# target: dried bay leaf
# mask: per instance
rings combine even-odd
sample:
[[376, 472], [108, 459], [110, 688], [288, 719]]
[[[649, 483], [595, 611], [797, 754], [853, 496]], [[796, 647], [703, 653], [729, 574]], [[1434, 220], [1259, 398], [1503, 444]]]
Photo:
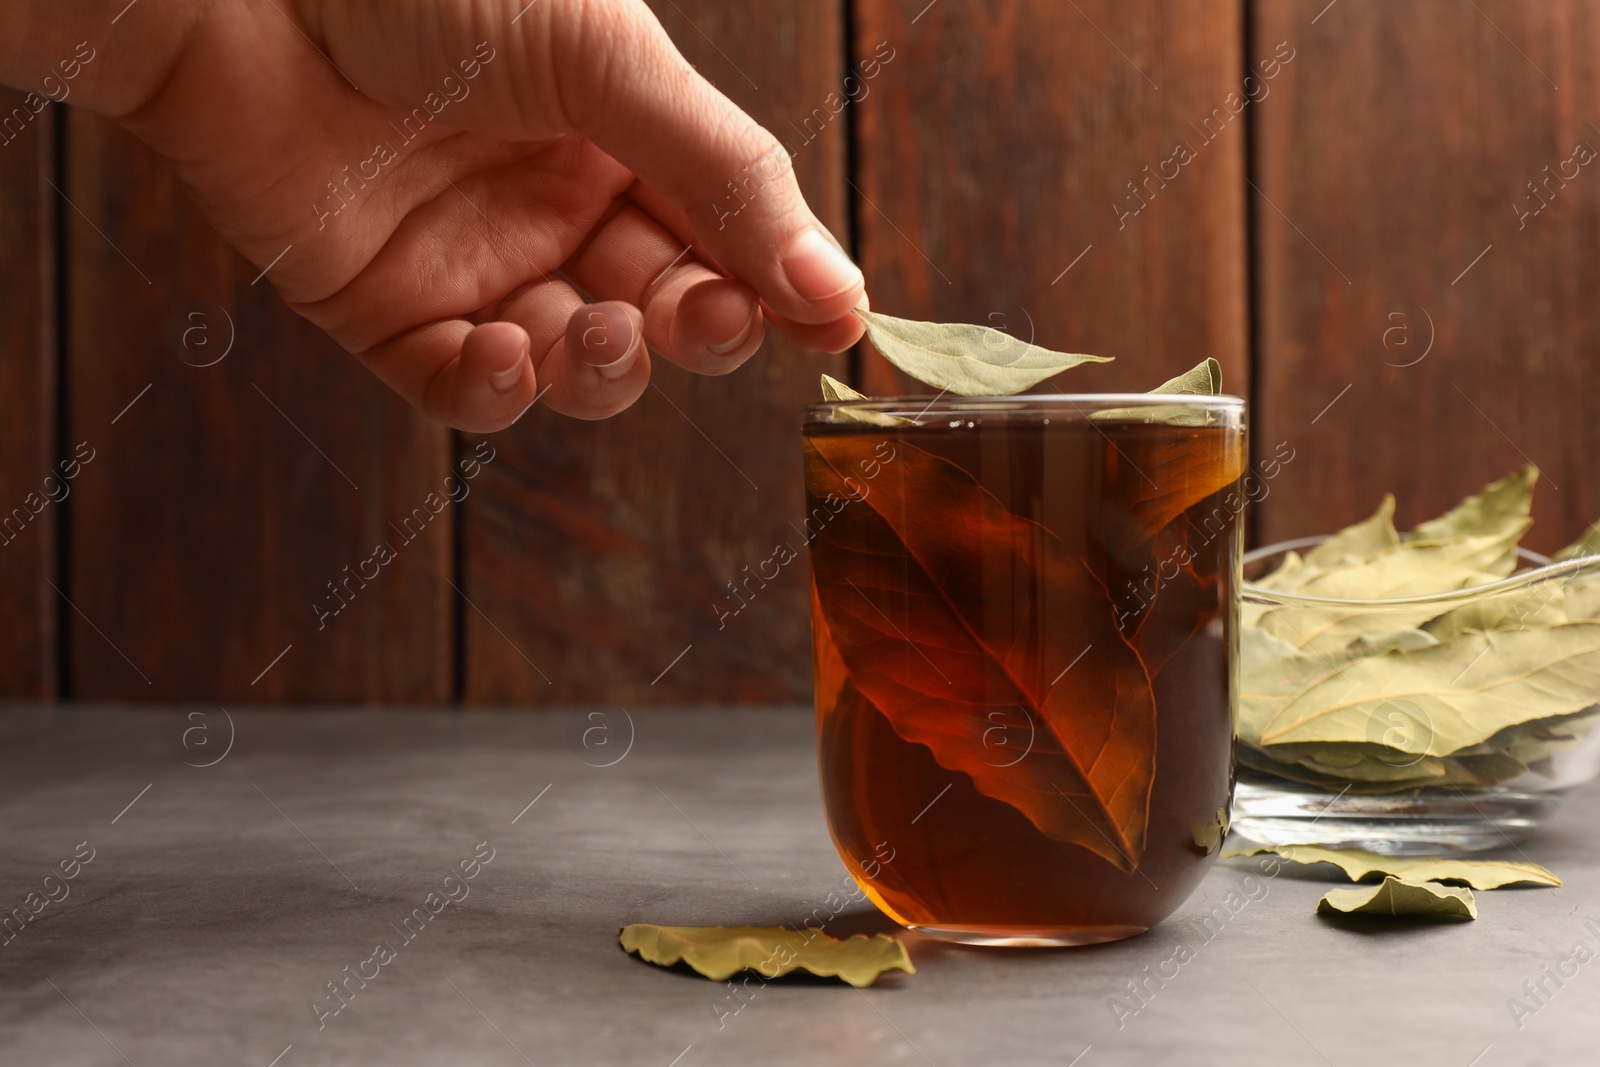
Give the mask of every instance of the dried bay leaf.
[[1362, 563], [1319, 572], [1292, 590], [1299, 594], [1350, 602], [1321, 606], [1291, 605], [1262, 613], [1258, 625], [1306, 651], [1334, 652], [1359, 636], [1421, 626], [1439, 612], [1430, 604], [1391, 607], [1375, 610], [1359, 602], [1374, 599], [1420, 597], [1481, 585], [1505, 576], [1487, 568], [1498, 567], [1528, 524], [1526, 520], [1511, 534], [1468, 536], [1446, 541], [1405, 542]]
[[[1478, 721], [1469, 737], [1493, 730], [1490, 736], [1464, 745], [1457, 714], [1445, 704], [1422, 704], [1401, 696], [1402, 715], [1420, 724], [1412, 743], [1398, 748], [1373, 743], [1412, 733], [1386, 730], [1382, 717], [1390, 692], [1344, 722], [1345, 732], [1312, 739], [1261, 721], [1288, 706], [1284, 693], [1300, 678], [1307, 686], [1291, 699], [1311, 699], [1314, 686], [1330, 700], [1341, 687], [1354, 695], [1375, 678], [1427, 651], [1433, 639], [1448, 645], [1465, 636], [1503, 631], [1540, 631], [1588, 616], [1580, 583], [1551, 581], [1475, 601], [1431, 618], [1432, 607], [1366, 610], [1360, 605], [1276, 607], [1246, 598], [1241, 612], [1246, 628], [1242, 647], [1241, 764], [1323, 788], [1389, 793], [1432, 786], [1485, 787], [1537, 770], [1550, 771], [1552, 755], [1587, 731], [1591, 707], [1506, 707], [1504, 719]], [[1354, 600], [1445, 592], [1497, 580], [1515, 568], [1515, 542], [1526, 529], [1537, 472], [1527, 469], [1502, 479], [1401, 540], [1393, 528], [1393, 498], [1385, 498], [1377, 513], [1300, 556], [1289, 552], [1276, 572], [1252, 584], [1260, 587]], [[1295, 661], [1289, 650], [1348, 664], [1335, 671], [1317, 670], [1315, 661]], [[1273, 645], [1249, 637], [1253, 625], [1283, 640]], [[1493, 655], [1482, 643], [1468, 646], [1466, 658]], [[1462, 661], [1442, 682], [1451, 682], [1469, 663]], [[1594, 612], [1600, 615], [1600, 586], [1597, 582]], [[1581, 555], [1587, 536], [1570, 550]]]
[[1564, 588], [1556, 582], [1542, 582], [1537, 585], [1493, 596], [1482, 597], [1460, 607], [1449, 611], [1424, 624], [1425, 631], [1442, 641], [1467, 633], [1547, 627], [1570, 621], [1565, 606]]
[[1240, 676], [1238, 700], [1238, 725], [1240, 741], [1258, 750], [1262, 744], [1262, 736], [1273, 719], [1297, 696], [1317, 681], [1327, 677], [1339, 668], [1344, 661], [1330, 657], [1303, 654], [1292, 645], [1265, 631], [1247, 626], [1240, 633]]
[[[891, 426], [909, 424], [911, 420], [868, 409], [860, 409], [845, 407], [835, 410], [843, 420], [882, 426]], [[821, 386], [824, 400], [830, 402], [839, 402], [871, 399], [846, 384], [826, 374], [821, 374]]]
[[[1529, 516], [1537, 470], [1529, 468], [1497, 481], [1436, 519], [1421, 524], [1402, 540], [1393, 527], [1394, 498], [1386, 496], [1374, 516], [1340, 532], [1300, 557], [1290, 553], [1278, 570], [1252, 584], [1268, 589], [1354, 601], [1434, 595], [1491, 582], [1508, 576], [1516, 566], [1516, 545], [1531, 523]], [[1418, 626], [1429, 620], [1431, 609], [1374, 611], [1357, 608], [1290, 608], [1284, 612], [1255, 612], [1247, 621], [1258, 622], [1301, 647], [1330, 652], [1356, 636]], [[1302, 631], [1297, 641], [1285, 632], [1293, 624]]]
[[[1334, 674], [1349, 661], [1349, 650], [1339, 655], [1308, 655], [1262, 630], [1246, 627], [1241, 631], [1238, 713], [1239, 762], [1256, 770], [1337, 792], [1350, 788], [1362, 793], [1391, 793], [1430, 785], [1481, 784], [1481, 779], [1433, 756], [1412, 756], [1380, 744], [1360, 742], [1263, 745], [1262, 734], [1272, 719], [1298, 695]], [[1375, 646], [1404, 642], [1398, 634], [1392, 642], [1376, 641]]]
[[1490, 890], [1516, 884], [1532, 884], [1560, 887], [1561, 879], [1543, 866], [1526, 862], [1425, 857], [1412, 858], [1388, 856], [1364, 850], [1348, 849], [1329, 849], [1306, 845], [1282, 845], [1274, 847], [1227, 851], [1225, 857], [1247, 856], [1269, 853], [1301, 865], [1327, 863], [1338, 867], [1353, 881], [1359, 882], [1371, 875], [1394, 876], [1413, 882], [1457, 882], [1478, 890]]
[[1332, 889], [1320, 899], [1317, 906], [1318, 914], [1340, 913], [1390, 917], [1411, 916], [1443, 918], [1477, 919], [1477, 909], [1471, 890], [1426, 882], [1412, 882], [1392, 875], [1373, 888]]
[[1392, 494], [1386, 494], [1373, 516], [1362, 522], [1346, 528], [1306, 553], [1304, 561], [1307, 568], [1323, 571], [1352, 562], [1364, 562], [1381, 553], [1397, 547], [1401, 541], [1393, 522], [1395, 499]]
[[[1101, 410], [1091, 413], [1090, 418], [1099, 421], [1131, 420], [1181, 426], [1206, 426], [1214, 423], [1213, 414], [1204, 407], [1175, 407], [1167, 405], [1145, 407], [1132, 407]], [[1222, 394], [1222, 380], [1220, 364], [1214, 358], [1207, 358], [1198, 365], [1150, 390], [1150, 394], [1217, 396]]]
[[[1053, 840], [1079, 845], [1130, 872], [1144, 850], [1154, 769], [1155, 709], [1146, 667], [1115, 626], [1113, 607], [1104, 586], [1042, 526], [1012, 514], [960, 467], [902, 440], [869, 491], [840, 511], [810, 546], [818, 603], [855, 686], [906, 741], [925, 746], [943, 767], [969, 775], [979, 792], [1013, 806]], [[863, 443], [848, 437], [816, 437], [806, 441], [806, 482], [813, 495], [857, 496], [843, 478], [856, 468]], [[998, 768], [980, 740], [987, 713], [996, 708], [1023, 710], [1039, 728], [1026, 759]], [[1093, 645], [1094, 662], [1064, 672], [1074, 655]], [[1015, 597], [991, 597], [987, 590], [1008, 582], [1019, 592]], [[1015, 618], [998, 612], [1006, 604], [1015, 605]]]
[[[1133, 435], [1119, 436], [1115, 443], [1106, 440], [1103, 447], [1115, 453], [1115, 461], [1103, 464], [1107, 474], [1102, 488], [1092, 502], [1095, 506], [1119, 508], [1123, 514], [1106, 516], [1108, 541], [1128, 549], [1150, 541], [1197, 503], [1229, 489], [1242, 477], [1246, 463], [1242, 434], [1228, 429], [1196, 427], [1190, 435], [1140, 438]], [[1191, 516], [1203, 528], [1210, 519], [1220, 527], [1237, 518], [1244, 506], [1244, 497], [1236, 491], [1231, 498], [1225, 493], [1217, 506], [1222, 516]], [[1204, 441], [1201, 435], [1211, 435], [1212, 441]]]
[[1025, 342], [1004, 332], [973, 324], [940, 324], [903, 319], [857, 308], [855, 313], [864, 321], [869, 341], [889, 362], [913, 378], [946, 392], [964, 396], [1000, 396], [1016, 394], [1057, 373], [1085, 363], [1111, 362], [1109, 357], [1056, 352]]
[[1556, 554], [1552, 559], [1553, 562], [1559, 562], [1596, 555], [1600, 555], [1600, 521], [1588, 528], [1582, 537]]
[[1491, 570], [1508, 575], [1515, 566], [1515, 545], [1527, 525], [1534, 486], [1538, 478], [1538, 470], [1530, 466], [1491, 484], [1479, 493], [1471, 496], [1442, 516], [1419, 525], [1407, 536], [1410, 541], [1442, 541], [1460, 537], [1490, 536], [1504, 538], [1512, 534], [1510, 558]]
[[902, 941], [887, 935], [856, 935], [842, 941], [817, 931], [799, 932], [789, 928], [725, 927], [688, 927], [633, 924], [621, 928], [619, 941], [623, 950], [655, 965], [670, 967], [682, 962], [709, 979], [721, 981], [741, 971], [752, 970], [768, 980], [801, 969], [823, 977], [837, 977], [858, 989], [872, 984], [884, 971], [895, 970], [916, 973]]
[[1222, 394], [1222, 378], [1220, 365], [1217, 360], [1208, 357], [1191, 369], [1169, 380], [1148, 392], [1155, 394], [1218, 395]]
[[1279, 761], [1270, 757], [1262, 750], [1240, 745], [1237, 751], [1238, 762], [1244, 766], [1282, 779], [1316, 787], [1332, 795], [1346, 792], [1365, 795], [1382, 796], [1407, 792], [1426, 786], [1447, 784], [1448, 761], [1423, 760], [1415, 766], [1435, 771], [1441, 777], [1404, 779], [1395, 781], [1353, 781], [1345, 776], [1319, 772], [1304, 764]]
[[1429, 631], [1417, 629], [1402, 629], [1384, 634], [1364, 635], [1353, 640], [1344, 648], [1343, 653], [1347, 658], [1382, 655], [1391, 652], [1410, 652], [1440, 644], [1439, 638]]
[[833, 402], [870, 399], [865, 395], [855, 390], [848, 385], [826, 374], [821, 374], [821, 386], [825, 401]]
[[1357, 658], [1310, 687], [1278, 712], [1262, 732], [1262, 743], [1369, 741], [1370, 722], [1383, 705], [1402, 700], [1426, 718], [1428, 728], [1399, 739], [1394, 748], [1419, 755], [1444, 755], [1483, 742], [1509, 726], [1581, 712], [1594, 704], [1600, 691], [1600, 623], [1568, 623], [1548, 629], [1465, 634], [1442, 644], [1407, 654]]

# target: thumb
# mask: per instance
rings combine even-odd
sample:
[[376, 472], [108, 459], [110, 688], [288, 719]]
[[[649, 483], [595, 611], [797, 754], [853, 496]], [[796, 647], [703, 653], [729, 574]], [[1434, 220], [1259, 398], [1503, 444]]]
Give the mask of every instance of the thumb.
[[677, 50], [653, 14], [639, 0], [615, 0], [611, 3], [561, 4], [548, 12], [557, 42], [570, 33], [573, 46], [552, 48], [555, 81], [572, 125], [687, 215], [700, 251], [757, 290], [764, 302], [783, 317], [802, 324], [830, 323], [848, 314], [864, 293], [863, 275], [808, 207], [796, 181], [788, 149], [694, 70]]

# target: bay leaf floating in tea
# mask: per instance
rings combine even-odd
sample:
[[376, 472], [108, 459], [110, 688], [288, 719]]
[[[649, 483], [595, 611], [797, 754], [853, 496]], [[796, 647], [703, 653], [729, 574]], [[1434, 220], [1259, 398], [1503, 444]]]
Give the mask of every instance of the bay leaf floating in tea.
[[[1117, 628], [1105, 588], [1082, 560], [1066, 552], [1047, 528], [1011, 513], [964, 469], [899, 437], [893, 441], [892, 477], [880, 477], [863, 496], [852, 474], [880, 443], [857, 435], [811, 437], [806, 443], [807, 487], [812, 496], [851, 499], [810, 546], [818, 605], [856, 688], [908, 742], [925, 746], [943, 767], [969, 775], [977, 791], [1015, 807], [1046, 837], [1087, 848], [1124, 871], [1132, 871], [1145, 847], [1155, 750], [1155, 707], [1146, 666]], [[993, 765], [971, 738], [970, 726], [996, 707], [1022, 708], [1040, 727], [1027, 757], [1013, 765]], [[1049, 630], [1009, 615], [993, 584], [999, 580], [1006, 589], [1025, 589], [1052, 624]], [[1092, 663], [1065, 671], [1079, 650], [1094, 647]]]
[[1002, 396], [1020, 393], [1052, 375], [1082, 364], [1111, 362], [1110, 357], [1054, 352], [998, 330], [973, 324], [942, 324], [903, 319], [859, 309], [854, 312], [864, 321], [869, 342], [889, 362], [912, 377], [945, 392], [966, 396]]
[[1189, 370], [1148, 391], [1153, 394], [1217, 395], [1222, 394], [1222, 380], [1220, 363], [1216, 360], [1208, 357]]
[[[883, 426], [891, 426], [909, 423], [911, 420], [868, 409], [860, 409], [844, 407], [836, 410], [838, 414], [843, 420]], [[871, 399], [846, 384], [826, 374], [821, 374], [821, 385], [824, 401], [839, 402]]]
[[1491, 890], [1511, 885], [1530, 884], [1560, 887], [1561, 879], [1544, 867], [1528, 862], [1421, 857], [1413, 858], [1388, 856], [1364, 850], [1332, 849], [1302, 845], [1279, 846], [1226, 851], [1224, 858], [1272, 854], [1302, 866], [1325, 863], [1338, 867], [1353, 881], [1359, 882], [1371, 876], [1396, 876], [1411, 882], [1437, 882], [1460, 883], [1477, 890]]
[[[1108, 421], [1131, 420], [1181, 426], [1205, 426], [1213, 424], [1214, 420], [1211, 412], [1202, 406], [1181, 407], [1164, 404], [1158, 405], [1108, 409], [1092, 412], [1089, 417], [1093, 421]], [[1148, 392], [1152, 395], [1193, 395], [1214, 396], [1222, 394], [1221, 366], [1214, 358], [1207, 358], [1190, 370], [1172, 378]]]
[[892, 970], [916, 973], [902, 941], [887, 935], [856, 935], [842, 941], [815, 930], [799, 931], [787, 928], [662, 926], [650, 924], [631, 924], [620, 929], [619, 943], [625, 951], [655, 965], [670, 967], [682, 962], [707, 978], [720, 981], [748, 969], [769, 980], [801, 969], [822, 977], [836, 977], [857, 988], [871, 985], [883, 973]]
[[1413, 882], [1390, 875], [1379, 886], [1331, 890], [1318, 901], [1317, 910], [1319, 914], [1335, 913], [1389, 917], [1411, 916], [1476, 920], [1477, 907], [1471, 890], [1428, 882]]
[[862, 400], [870, 399], [850, 386], [826, 374], [821, 374], [821, 386], [824, 399], [831, 402]]
[[[1244, 457], [1238, 450], [1196, 448], [1187, 440], [1177, 440], [1127, 456], [1118, 499], [1126, 499], [1125, 514], [1113, 523], [1108, 535], [1114, 544], [1132, 548], [1149, 542], [1190, 507], [1232, 484], [1243, 475]], [[1122, 420], [1160, 422], [1168, 425], [1202, 427], [1211, 424], [1210, 413], [1201, 408], [1163, 408], [1109, 409], [1091, 413], [1091, 420], [1109, 421]], [[1158, 386], [1151, 394], [1220, 395], [1222, 387], [1220, 364], [1209, 358], [1190, 370]], [[1243, 512], [1244, 497], [1222, 503], [1237, 513]]]

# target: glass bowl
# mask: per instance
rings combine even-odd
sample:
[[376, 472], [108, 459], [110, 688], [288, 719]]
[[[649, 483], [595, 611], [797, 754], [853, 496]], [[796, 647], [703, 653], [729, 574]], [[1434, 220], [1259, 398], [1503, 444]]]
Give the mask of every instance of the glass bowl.
[[1563, 800], [1600, 771], [1600, 629], [1600, 555], [1557, 562], [1519, 549], [1523, 569], [1500, 581], [1435, 595], [1381, 600], [1351, 600], [1298, 595], [1254, 584], [1278, 568], [1289, 552], [1326, 541], [1319, 537], [1271, 545], [1245, 554], [1241, 601], [1238, 772], [1232, 827], [1238, 836], [1263, 845], [1308, 844], [1409, 856], [1480, 850], [1513, 845], [1552, 815]]

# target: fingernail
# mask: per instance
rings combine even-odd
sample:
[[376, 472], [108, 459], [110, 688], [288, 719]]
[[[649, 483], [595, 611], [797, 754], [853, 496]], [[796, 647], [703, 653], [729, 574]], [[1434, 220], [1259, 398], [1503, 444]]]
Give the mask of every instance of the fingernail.
[[519, 348], [516, 359], [512, 365], [502, 370], [490, 373], [489, 380], [491, 387], [496, 393], [503, 394], [512, 392], [520, 382], [527, 366], [529, 351], [528, 341], [524, 341]]
[[742, 348], [748, 341], [755, 327], [755, 318], [753, 314], [746, 321], [744, 326], [735, 337], [723, 343], [708, 345], [708, 351], [715, 355], [728, 355]]
[[782, 266], [787, 279], [797, 292], [807, 300], [820, 301], [836, 297], [864, 284], [862, 272], [844, 253], [814, 227], [804, 231], [793, 240], [782, 260]]
[[589, 305], [573, 315], [568, 324], [568, 343], [580, 353], [585, 363], [609, 380], [621, 378], [629, 372], [640, 340], [639, 332], [626, 305], [619, 302], [608, 301]]

